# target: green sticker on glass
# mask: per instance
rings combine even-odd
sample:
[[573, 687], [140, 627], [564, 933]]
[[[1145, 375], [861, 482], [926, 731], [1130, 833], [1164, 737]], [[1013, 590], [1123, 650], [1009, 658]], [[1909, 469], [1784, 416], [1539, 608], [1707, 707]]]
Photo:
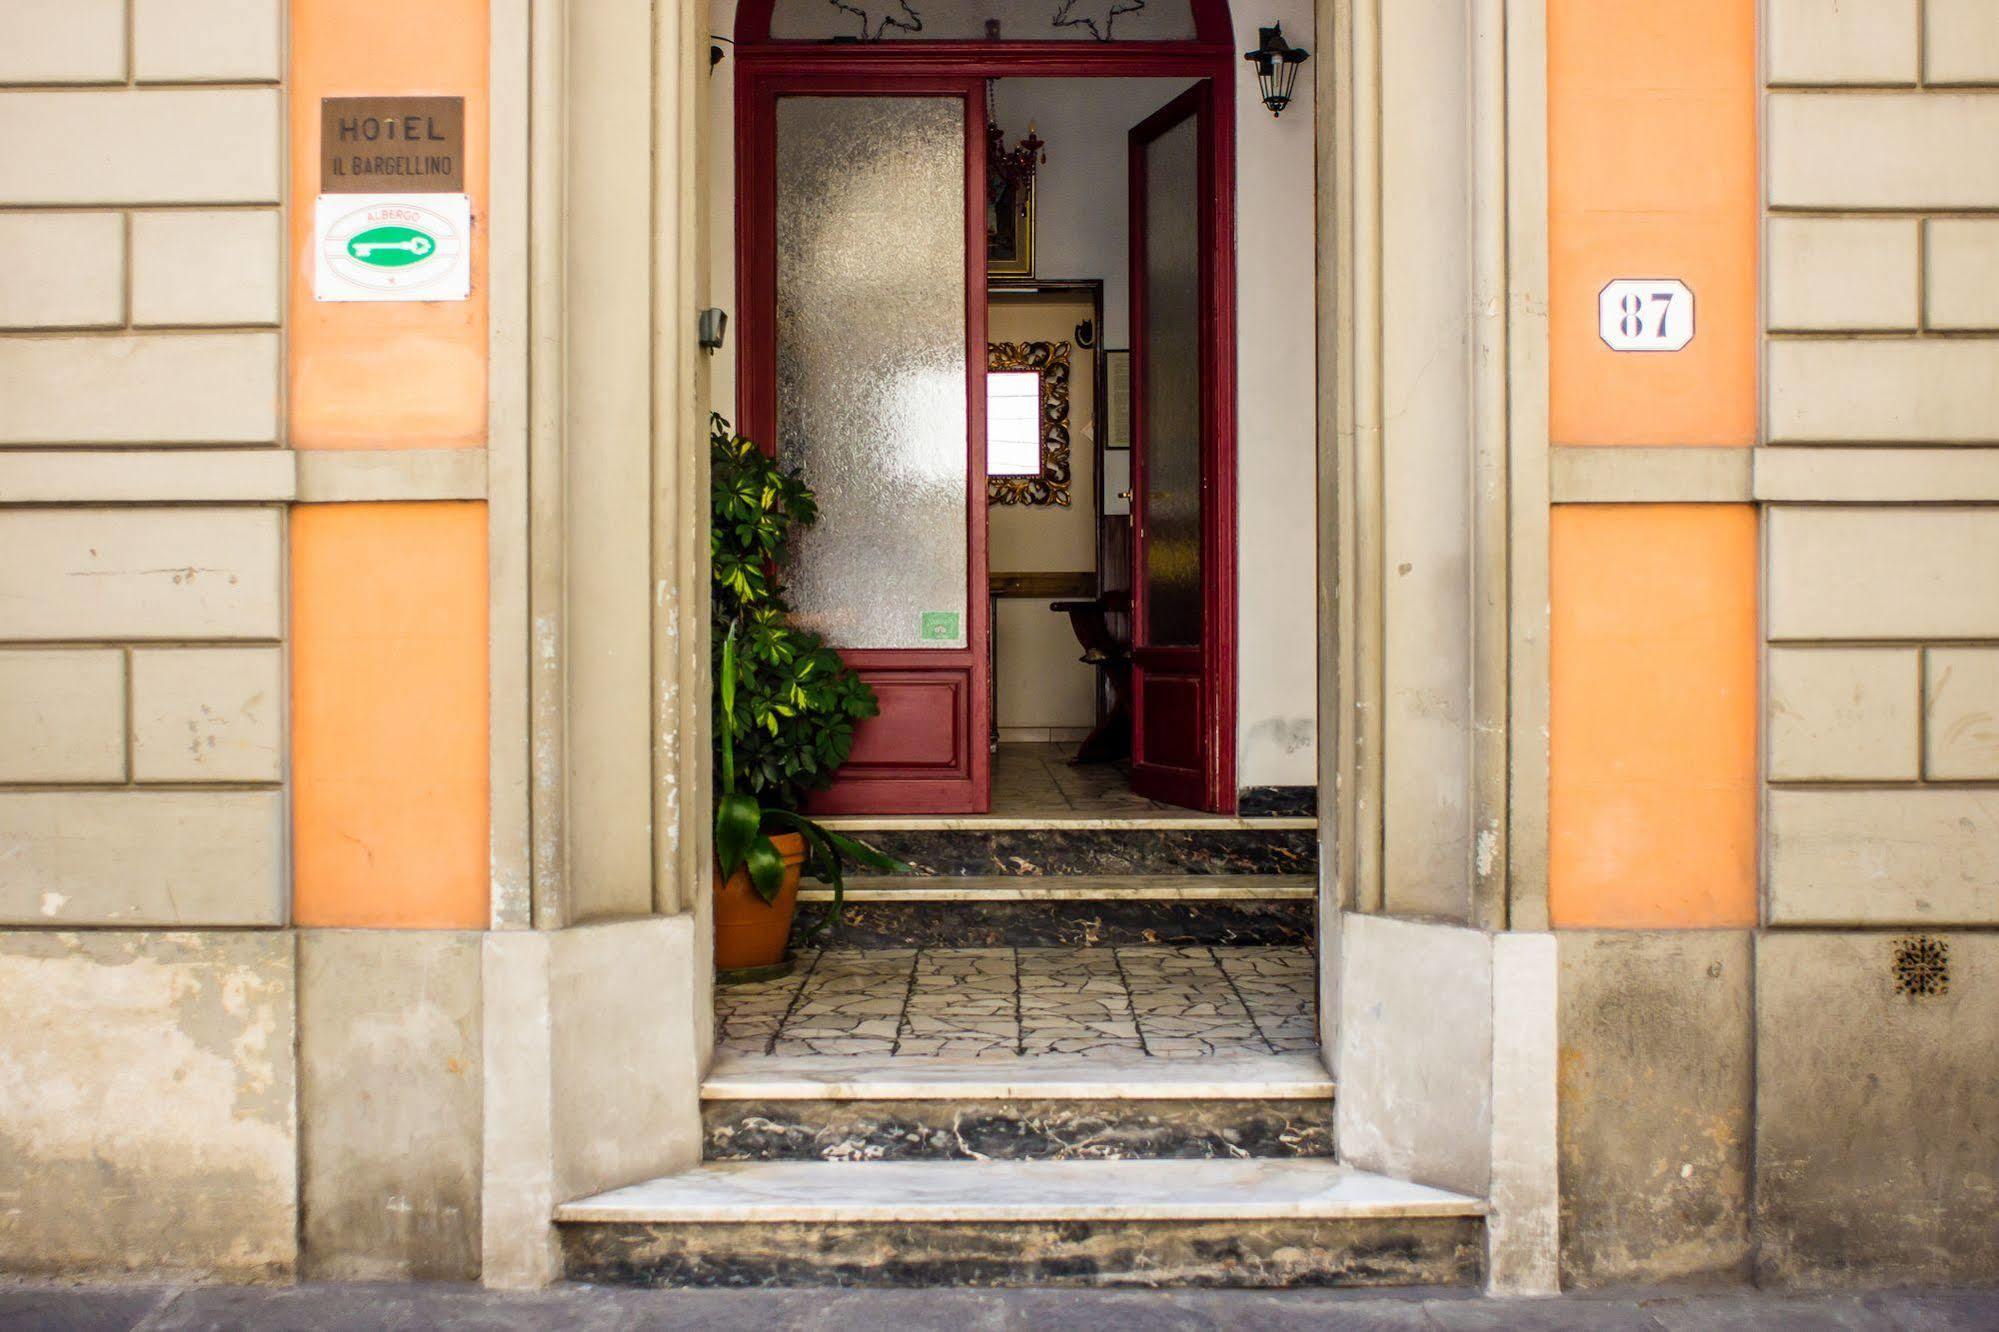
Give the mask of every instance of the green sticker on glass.
[[921, 613], [919, 636], [922, 641], [932, 641], [957, 642], [961, 636], [960, 625], [961, 617], [958, 611], [926, 611]]

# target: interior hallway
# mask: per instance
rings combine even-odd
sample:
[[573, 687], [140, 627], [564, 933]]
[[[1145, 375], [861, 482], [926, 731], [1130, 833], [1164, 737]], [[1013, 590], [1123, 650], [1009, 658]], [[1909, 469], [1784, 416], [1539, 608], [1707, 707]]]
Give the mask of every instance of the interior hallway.
[[1069, 760], [1077, 748], [1077, 744], [1001, 742], [993, 756], [991, 816], [1018, 818], [1092, 816], [1108, 818], [1172, 815], [1198, 816], [1198, 812], [1150, 800], [1131, 791], [1127, 763], [1071, 765]]

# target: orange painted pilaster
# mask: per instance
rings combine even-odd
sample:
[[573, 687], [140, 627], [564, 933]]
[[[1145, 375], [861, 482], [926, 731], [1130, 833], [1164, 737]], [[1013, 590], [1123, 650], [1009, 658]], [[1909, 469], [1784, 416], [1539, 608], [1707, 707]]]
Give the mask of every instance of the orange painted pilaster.
[[[487, 368], [488, 31], [488, 0], [292, 0], [290, 128], [291, 234], [289, 360], [290, 442], [294, 448], [386, 449], [471, 447], [483, 444], [486, 426]], [[453, 303], [323, 303], [313, 300], [312, 208], [319, 189], [321, 99], [330, 96], [388, 96], [423, 94], [464, 97], [466, 191], [472, 200], [472, 299]]]
[[474, 502], [300, 505], [291, 520], [295, 918], [298, 925], [478, 928], [486, 924], [488, 875], [486, 535], [485, 506]]
[[[488, 17], [486, 0], [291, 0], [288, 439], [305, 450], [403, 450], [484, 446], [487, 408]], [[479, 928], [488, 920], [488, 683], [486, 509], [482, 503], [328, 503], [295, 506], [290, 527], [294, 920], [308, 926]], [[319, 185], [321, 99], [327, 96], [445, 95], [464, 98], [465, 185], [472, 202], [471, 299], [463, 302], [321, 303], [313, 298], [312, 226]]]
[[[1758, 434], [1758, 307], [1757, 0], [1549, 0], [1550, 346], [1551, 441], [1558, 446], [1753, 446]], [[1557, 506], [1551, 522], [1551, 918], [1557, 926], [1585, 928], [1693, 928], [1753, 925], [1757, 917], [1757, 514], [1751, 505]], [[1694, 294], [1695, 337], [1683, 350], [1665, 353], [1614, 352], [1598, 335], [1598, 293], [1614, 278], [1682, 279]]]
[[1756, 919], [1757, 526], [1753, 507], [1726, 505], [1560, 506], [1553, 517], [1551, 663], [1552, 710], [1550, 915], [1556, 927], [1661, 929], [1752, 925]]
[[[1554, 443], [1577, 445], [1751, 445], [1756, 435], [1758, 189], [1755, 0], [1549, 0], [1550, 432]], [[1617, 278], [1682, 278], [1695, 294], [1696, 331], [1692, 344], [1674, 354], [1612, 352], [1598, 337], [1597, 294], [1608, 281]]]

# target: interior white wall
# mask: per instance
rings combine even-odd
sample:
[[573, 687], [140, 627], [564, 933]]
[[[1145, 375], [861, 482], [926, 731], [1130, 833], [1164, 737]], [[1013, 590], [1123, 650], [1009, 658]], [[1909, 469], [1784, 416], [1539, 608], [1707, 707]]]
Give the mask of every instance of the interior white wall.
[[1101, 278], [1105, 284], [1105, 346], [1116, 349], [1129, 347], [1129, 311], [1127, 149], [1129, 129], [1190, 86], [1189, 79], [1008, 79], [999, 80], [995, 93], [996, 114], [1010, 147], [1026, 134], [1030, 121], [1048, 146], [1036, 180], [1036, 275], [1048, 279]]
[[[1288, 39], [1315, 52], [1302, 69], [1290, 108], [1278, 119], [1263, 108], [1251, 66], [1237, 61], [1234, 89], [1237, 110], [1238, 524], [1238, 783], [1243, 786], [1316, 784], [1316, 696], [1315, 479], [1316, 372], [1314, 283], [1314, 87], [1319, 65], [1310, 0], [1264, 0], [1234, 6], [1237, 49], [1254, 47], [1259, 26], [1281, 21]], [[1030, 113], [1050, 146], [1038, 197], [1037, 274], [1052, 278], [1105, 279], [1105, 346], [1128, 347], [1125, 134], [1185, 84], [1184, 80], [1001, 80], [995, 99], [1010, 142], [1024, 133]], [[733, 416], [735, 395], [733, 59], [726, 59], [711, 72], [708, 213], [712, 289], [731, 314], [730, 340], [715, 359], [712, 389], [716, 409]], [[712, 32], [733, 33], [736, 0], [710, 0]]]
[[1236, 61], [1237, 144], [1238, 502], [1238, 780], [1242, 786], [1316, 784], [1316, 655], [1319, 650], [1316, 580], [1316, 381], [1314, 88], [1321, 63], [1311, 0], [1236, 0], [1232, 10], [1238, 51], [1256, 46], [1259, 26], [1281, 22], [1290, 43], [1313, 52], [1301, 70], [1291, 106], [1275, 119], [1262, 105], [1252, 67]]

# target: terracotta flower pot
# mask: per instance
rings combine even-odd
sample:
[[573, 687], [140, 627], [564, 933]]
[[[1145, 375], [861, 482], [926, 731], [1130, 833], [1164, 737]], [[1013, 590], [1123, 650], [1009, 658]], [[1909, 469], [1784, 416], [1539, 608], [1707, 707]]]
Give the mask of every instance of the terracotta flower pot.
[[716, 967], [723, 969], [769, 966], [781, 962], [785, 955], [796, 905], [798, 885], [807, 850], [802, 836], [794, 833], [773, 835], [771, 839], [786, 867], [778, 895], [767, 904], [750, 883], [747, 867], [740, 867], [724, 881], [718, 863], [715, 867], [714, 922]]

